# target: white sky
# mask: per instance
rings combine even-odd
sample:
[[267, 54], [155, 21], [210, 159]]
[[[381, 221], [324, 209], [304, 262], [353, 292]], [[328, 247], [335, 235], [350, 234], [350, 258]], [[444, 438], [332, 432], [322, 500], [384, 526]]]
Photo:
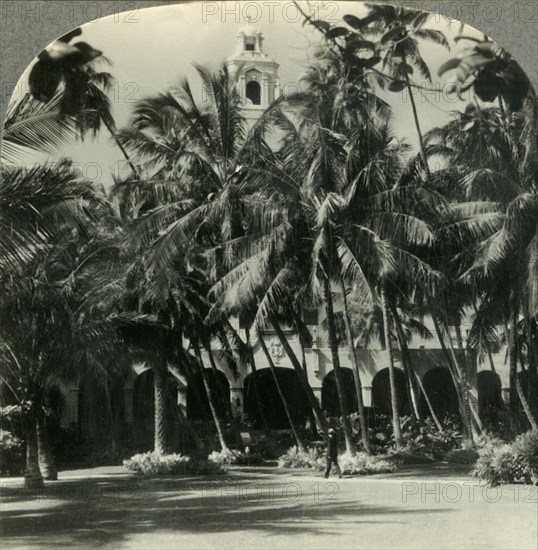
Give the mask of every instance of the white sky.
[[[222, 2], [201, 2], [197, 3], [146, 8], [135, 12], [111, 16], [83, 25], [83, 35], [76, 39], [86, 41], [104, 53], [114, 64], [110, 67], [100, 63], [99, 69], [110, 71], [117, 81], [111, 97], [114, 115], [118, 128], [128, 123], [130, 114], [137, 100], [163, 91], [179, 82], [184, 75], [196, 82], [196, 75], [191, 65], [195, 62], [216, 69], [234, 50], [235, 34], [249, 22], [244, 18], [251, 16], [253, 26], [260, 28], [264, 37], [264, 51], [280, 64], [279, 74], [282, 88], [296, 83], [308, 62], [312, 44], [319, 40], [320, 35], [308, 25], [304, 27], [292, 3], [268, 2], [227, 3], [226, 13]], [[90, 138], [65, 150], [63, 154], [74, 159], [84, 170], [85, 175], [108, 186], [112, 181], [111, 172], [122, 174], [123, 158], [104, 129], [99, 138], [93, 142]], [[422, 55], [430, 68], [434, 81], [439, 65], [462, 49], [465, 43], [454, 44], [453, 37], [459, 35], [459, 23], [449, 23], [444, 16], [435, 15], [425, 27], [443, 30], [452, 43], [452, 52], [430, 43], [421, 46]], [[416, 96], [422, 130], [426, 131], [447, 121], [452, 109], [462, 109], [465, 104], [443, 96], [430, 94], [427, 99]], [[394, 105], [394, 125], [396, 133], [416, 147], [416, 138], [410, 103], [406, 95], [386, 93], [382, 97]], [[320, 18], [338, 23], [346, 13], [364, 16], [364, 8], [359, 2], [314, 2]], [[464, 35], [480, 35], [474, 28], [466, 27]], [[28, 69], [20, 80], [27, 80]]]

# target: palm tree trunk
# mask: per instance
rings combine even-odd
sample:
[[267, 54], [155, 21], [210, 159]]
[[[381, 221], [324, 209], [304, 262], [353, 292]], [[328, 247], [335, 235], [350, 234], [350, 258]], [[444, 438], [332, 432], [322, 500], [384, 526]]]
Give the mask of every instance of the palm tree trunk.
[[423, 395], [433, 420], [440, 433], [444, 433], [444, 431], [441, 423], [439, 420], [427, 393], [424, 387], [421, 379], [417, 372], [415, 371], [413, 366], [411, 364], [411, 368]]
[[263, 429], [268, 437], [270, 434], [270, 429], [259, 385], [254, 355], [250, 341], [250, 332], [248, 327], [245, 327], [245, 333], [247, 350], [249, 358], [249, 362], [251, 367], [251, 375], [258, 411]]
[[328, 426], [325, 416], [317, 399], [310, 385], [309, 384], [304, 371], [300, 363], [292, 349], [275, 317], [272, 316], [270, 321], [277, 335], [292, 364], [297, 375], [318, 423], [324, 435], [324, 437], [327, 441], [328, 435]]
[[154, 376], [154, 453], [161, 455], [166, 453], [166, 441], [165, 418], [165, 405], [166, 383], [166, 376], [167, 372], [166, 365], [159, 364], [155, 366], [153, 370]]
[[227, 451], [229, 450], [225, 440], [224, 434], [215, 403], [213, 393], [210, 386], [210, 382], [205, 368], [203, 362], [200, 349], [198, 343], [193, 341], [193, 346], [198, 362], [204, 386], [206, 391], [210, 409], [213, 417], [222, 451]]
[[391, 398], [392, 419], [395, 442], [397, 448], [403, 446], [403, 440], [401, 432], [401, 427], [400, 423], [398, 398], [396, 388], [395, 372], [392, 348], [390, 340], [389, 315], [385, 290], [382, 287], [381, 292], [381, 298], [383, 317], [385, 347], [387, 352], [389, 367], [389, 374]]
[[[306, 379], [308, 382], [308, 372], [307, 365], [305, 347], [306, 349], [306, 342], [305, 342], [303, 329], [306, 328], [300, 315], [293, 310], [293, 314], [299, 338], [299, 342], [301, 351], [301, 356], [302, 366], [305, 373]], [[311, 408], [309, 411], [309, 418], [311, 429], [312, 437], [317, 440], [319, 436], [317, 427], [317, 423], [314, 414]]]
[[342, 424], [347, 450], [353, 457], [356, 453], [356, 447], [353, 438], [352, 426], [350, 421], [344, 383], [342, 377], [338, 351], [332, 294], [328, 277], [324, 277], [324, 294], [328, 329], [329, 343], [333, 365], [335, 379], [342, 418]]
[[458, 398], [459, 405], [467, 446], [473, 446], [471, 423], [470, 415], [464, 404], [464, 398], [461, 383], [461, 370], [458, 366], [458, 361], [452, 343], [450, 336], [448, 334], [448, 340], [450, 347], [450, 351], [447, 346], [436, 313], [436, 309], [433, 305], [432, 301], [428, 300], [429, 309], [436, 333], [440, 343], [443, 352], [445, 356]]
[[42, 476], [45, 480], [58, 480], [58, 474], [55, 462], [50, 448], [46, 424], [43, 411], [40, 411], [37, 415], [36, 421], [37, 435], [38, 458], [39, 468], [41, 472]]
[[203, 399], [196, 380], [195, 374], [191, 368], [191, 361], [192, 355], [186, 350], [182, 349], [180, 353], [182, 354], [183, 358], [182, 364], [183, 368], [187, 381], [188, 386], [192, 391], [194, 395], [200, 411], [203, 411], [205, 408], [205, 403]]
[[189, 420], [183, 412], [183, 411], [179, 405], [176, 408], [178, 419], [181, 425], [183, 425], [187, 430], [193, 441], [195, 445], [198, 450], [204, 450], [204, 444], [202, 440], [194, 428]]
[[[230, 423], [233, 433], [236, 444], [240, 449], [243, 444], [241, 437], [239, 428], [236, 420], [232, 414], [230, 406], [229, 401], [225, 403], [220, 398], [219, 401], [221, 403], [223, 410], [226, 409], [230, 419]], [[211, 367], [216, 376], [218, 371], [210, 342], [206, 342], [205, 347], [210, 361]]]
[[515, 433], [519, 431], [519, 399], [517, 389], [518, 337], [518, 310], [516, 293], [513, 289], [510, 294], [510, 319], [507, 328], [507, 339], [509, 347], [509, 402], [512, 421], [512, 426]]
[[107, 414], [108, 418], [108, 425], [110, 448], [111, 452], [114, 453], [118, 450], [118, 444], [116, 436], [115, 422], [112, 405], [112, 397], [109, 385], [108, 380], [105, 380], [104, 385], [106, 405]]
[[528, 355], [528, 392], [527, 399], [531, 409], [534, 418], [538, 417], [538, 322], [527, 314], [526, 324]]
[[132, 171], [134, 176], [139, 179], [138, 171], [125, 148], [116, 135], [116, 131], [115, 129], [105, 117], [100, 117], [105, 126], [111, 135], [114, 141], [122, 153]]
[[[426, 402], [429, 411], [434, 422], [440, 433], [444, 433], [444, 431], [431, 402], [420, 377], [413, 364], [407, 344], [399, 316], [395, 307], [394, 309], [393, 318], [395, 323], [402, 356], [402, 360], [405, 366], [406, 365], [410, 372], [410, 376], [414, 378]], [[419, 392], [416, 388], [416, 386], [413, 386], [413, 391], [417, 402], [418, 402]]]
[[420, 126], [415, 100], [413, 94], [409, 76], [406, 72], [405, 77], [407, 86], [407, 90], [409, 95], [413, 113], [414, 121], [416, 129], [419, 142], [420, 153], [424, 167], [428, 180], [430, 180], [431, 176], [426, 154], [425, 149], [424, 142]]
[[458, 375], [458, 379], [454, 379], [455, 385], [459, 389], [458, 393], [460, 397], [461, 411], [463, 423], [466, 443], [469, 447], [474, 445], [472, 430], [472, 425], [468, 393], [467, 376], [465, 364], [461, 366], [458, 360], [449, 331], [448, 321], [446, 319], [446, 310], [445, 312], [445, 326], [447, 335], [448, 347], [454, 368]]
[[[318, 439], [319, 436], [317, 424], [313, 410], [309, 407], [309, 419], [311, 432], [313, 439]], [[308, 376], [306, 359], [305, 346], [304, 339], [299, 335], [299, 341], [301, 349], [301, 353], [303, 369], [305, 373], [305, 376], [308, 383]]]
[[303, 451], [306, 447], [300, 435], [300, 431], [293, 418], [289, 405], [281, 388], [272, 358], [267, 348], [261, 332], [258, 330], [257, 334], [263, 351], [266, 356], [271, 372], [272, 372], [276, 387], [284, 407], [287, 418], [291, 429], [298, 446]]
[[35, 405], [31, 405], [29, 410], [25, 414], [26, 455], [26, 463], [24, 477], [24, 485], [25, 489], [37, 489], [45, 487], [42, 475], [40, 471], [38, 456], [38, 451], [36, 427], [37, 422], [36, 417]]
[[361, 441], [365, 452], [370, 455], [369, 437], [369, 433], [362, 392], [362, 386], [356, 352], [353, 340], [346, 292], [343, 278], [341, 273], [339, 279], [341, 293], [343, 297], [344, 315], [344, 320], [346, 336], [348, 348], [352, 363], [352, 368], [357, 399], [359, 420], [361, 429]]
[[[464, 402], [467, 417], [472, 421], [471, 405], [469, 395], [469, 384], [468, 380], [469, 370], [469, 361], [468, 354], [464, 346], [459, 322], [458, 320], [455, 327], [458, 346], [463, 357], [461, 371], [461, 380]], [[475, 421], [480, 432], [482, 428], [481, 421], [477, 421]], [[471, 425], [471, 439], [472, 437], [472, 423]]]
[[516, 390], [524, 411], [530, 424], [533, 431], [538, 431], [538, 424], [535, 419], [532, 412], [522, 387], [520, 380], [518, 376], [516, 376]]
[[395, 326], [396, 330], [397, 339], [401, 355], [403, 369], [406, 380], [406, 386], [409, 403], [411, 404], [414, 418], [416, 419], [420, 419], [420, 412], [418, 406], [418, 393], [415, 385], [415, 381], [410, 371], [412, 369], [409, 350], [399, 314], [395, 304], [390, 298], [388, 304]]

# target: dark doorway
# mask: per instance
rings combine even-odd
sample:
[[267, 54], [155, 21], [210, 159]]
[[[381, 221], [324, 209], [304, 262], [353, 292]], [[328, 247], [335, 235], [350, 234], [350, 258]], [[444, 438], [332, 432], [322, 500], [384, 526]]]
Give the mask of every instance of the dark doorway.
[[[391, 393], [389, 368], [385, 368], [378, 372], [374, 377], [372, 381], [372, 403], [376, 412], [388, 415], [392, 415]], [[406, 389], [406, 382], [403, 370], [395, 367], [395, 384], [398, 402], [399, 414], [406, 415], [410, 414], [410, 406]]]
[[[196, 372], [193, 377], [194, 379], [194, 385], [189, 384], [187, 388], [187, 418], [199, 421], [213, 421], [213, 417], [210, 408], [206, 390], [203, 381], [201, 372]], [[215, 405], [220, 418], [226, 418], [230, 413], [230, 390], [229, 383], [224, 373], [218, 371], [215, 373], [212, 369], [206, 368], [205, 370], [208, 376], [210, 389], [215, 401]]]
[[477, 376], [478, 401], [479, 405], [479, 414], [482, 420], [487, 423], [499, 421], [501, 413], [504, 408], [502, 397], [502, 386], [501, 381], [498, 375], [491, 371], [480, 371]]
[[[437, 416], [442, 417], [449, 415], [459, 415], [459, 404], [458, 395], [450, 372], [447, 367], [435, 367], [427, 372], [422, 379], [423, 385], [434, 410]], [[429, 416], [430, 412], [423, 395], [421, 397], [420, 403], [421, 413], [425, 416]]]
[[[265, 368], [256, 372], [259, 387], [270, 429], [289, 429], [290, 427], [286, 412], [277, 388], [271, 369]], [[306, 396], [295, 371], [291, 369], [280, 367], [275, 367], [276, 376], [290, 410], [293, 419], [300, 425], [304, 426], [310, 410]], [[254, 422], [256, 428], [262, 428], [252, 380], [252, 373], [245, 378], [244, 385], [244, 407], [247, 414]]]
[[[334, 371], [334, 369], [324, 377], [322, 388], [322, 408], [330, 416], [341, 416], [340, 404], [339, 399]], [[342, 375], [345, 391], [346, 402], [350, 413], [358, 411], [357, 399], [352, 369], [342, 367], [340, 370]]]

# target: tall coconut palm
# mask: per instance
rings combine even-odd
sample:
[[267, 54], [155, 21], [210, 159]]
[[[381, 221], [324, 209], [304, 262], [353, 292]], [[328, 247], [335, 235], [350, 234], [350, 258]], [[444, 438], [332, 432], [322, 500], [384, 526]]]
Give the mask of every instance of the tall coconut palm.
[[[508, 121], [497, 108], [481, 109], [471, 106], [459, 117], [464, 124], [457, 129], [455, 121], [431, 133], [432, 151], [445, 157], [450, 164], [461, 195], [468, 201], [448, 207], [445, 230], [460, 240], [466, 239], [476, 243], [472, 256], [463, 256], [461, 278], [482, 292], [487, 292], [489, 282], [494, 278], [504, 281], [509, 291], [498, 293], [494, 299], [503, 305], [505, 324], [508, 328], [508, 335], [511, 378], [511, 407], [514, 415], [518, 399], [517, 378], [518, 354], [516, 350], [519, 311], [524, 311], [527, 323], [532, 320], [535, 309], [532, 291], [536, 275], [533, 251], [536, 238], [536, 183], [532, 150], [535, 146], [532, 140], [524, 141], [522, 147], [517, 147], [512, 139], [513, 132], [521, 132], [528, 126], [521, 116], [513, 114]], [[474, 165], [469, 153], [469, 147], [484, 152]], [[530, 96], [527, 101], [532, 104], [536, 100]]]
[[379, 39], [379, 53], [383, 60], [383, 69], [391, 78], [389, 86], [389, 90], [393, 92], [401, 92], [405, 87], [411, 104], [415, 126], [419, 143], [420, 154], [427, 177], [431, 176], [414, 95], [412, 77], [415, 68], [419, 75], [428, 84], [432, 83], [431, 73], [420, 52], [420, 42], [431, 42], [449, 49], [448, 41], [442, 32], [438, 30], [423, 28], [432, 14], [421, 10], [415, 10], [387, 5], [371, 5], [368, 17], [368, 24], [362, 27], [361, 31], [367, 35], [371, 34]]

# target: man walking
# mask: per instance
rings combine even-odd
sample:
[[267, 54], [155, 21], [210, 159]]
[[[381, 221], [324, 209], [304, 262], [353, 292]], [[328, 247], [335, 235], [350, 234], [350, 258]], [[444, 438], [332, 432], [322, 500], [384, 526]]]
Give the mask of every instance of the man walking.
[[336, 471], [340, 479], [342, 478], [342, 474], [338, 462], [338, 442], [336, 433], [334, 429], [330, 428], [328, 431], [329, 438], [328, 439], [327, 455], [326, 457], [327, 463], [327, 467], [325, 473], [325, 478], [329, 478], [329, 476], [332, 464], [334, 464], [336, 468]]

